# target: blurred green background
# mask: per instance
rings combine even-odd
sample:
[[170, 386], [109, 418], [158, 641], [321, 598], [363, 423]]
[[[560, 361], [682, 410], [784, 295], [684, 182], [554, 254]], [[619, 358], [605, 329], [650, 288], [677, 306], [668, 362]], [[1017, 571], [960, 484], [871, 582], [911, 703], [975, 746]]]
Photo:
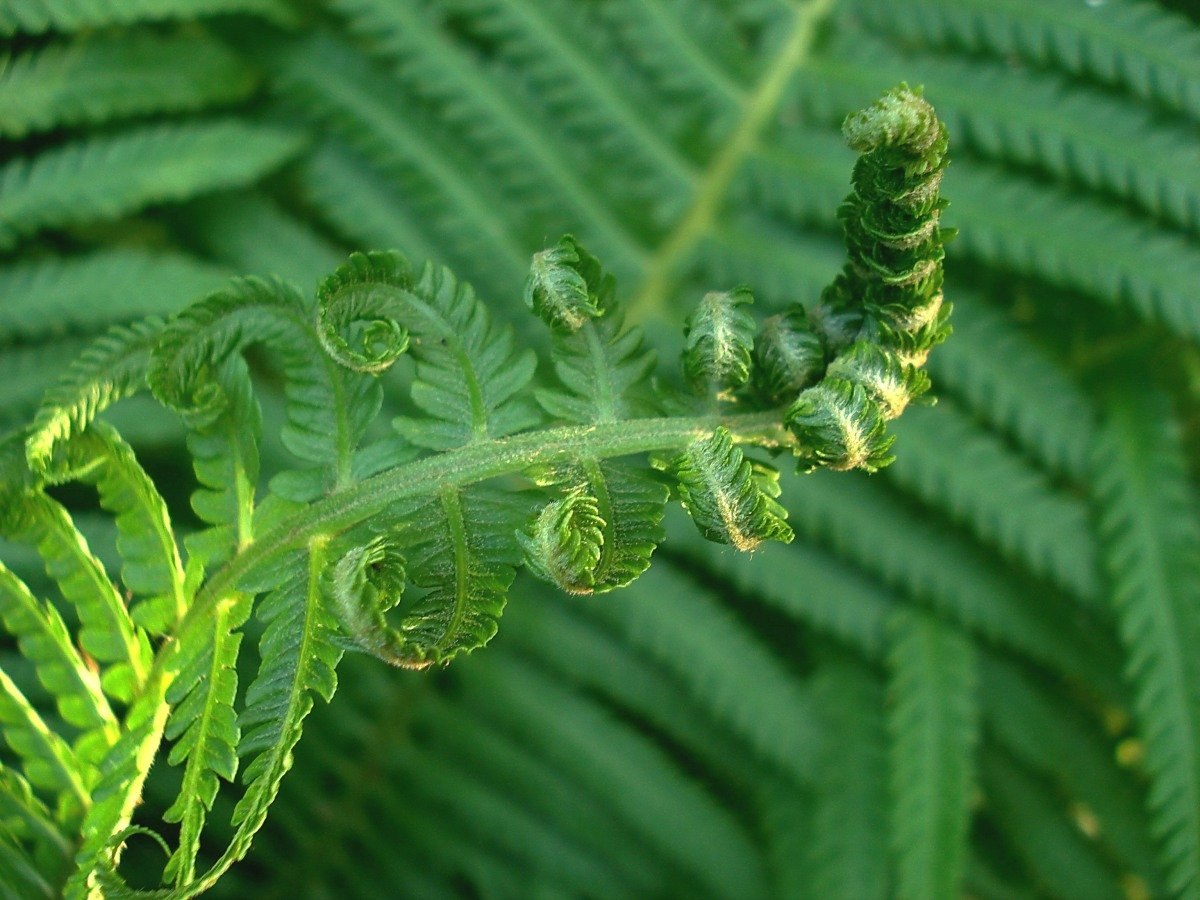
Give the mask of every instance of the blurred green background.
[[[518, 328], [536, 330], [520, 299], [529, 254], [572, 231], [603, 260], [664, 356], [676, 353], [679, 322], [704, 290], [749, 284], [764, 311], [814, 299], [843, 261], [836, 212], [854, 160], [837, 133], [841, 118], [901, 80], [921, 85], [952, 133], [945, 221], [962, 232], [950, 247], [946, 288], [956, 333], [929, 361], [940, 403], [898, 421], [897, 463], [879, 474], [784, 476], [784, 499], [799, 539], [744, 557], [705, 542], [677, 515], [652, 570], [630, 589], [597, 598], [564, 597], [522, 575], [493, 644], [444, 671], [415, 675], [347, 656], [334, 702], [310, 718], [293, 770], [252, 854], [213, 893], [224, 897], [1079, 897], [1200, 897], [1200, 352], [1200, 15], [1193, 4], [1110, 0], [240, 0], [0, 1], [0, 384], [0, 428], [25, 422], [47, 385], [104, 325], [176, 309], [236, 274], [276, 274], [309, 288], [353, 249], [393, 247], [449, 265]], [[184, 518], [191, 476], [175, 422], [136, 401], [111, 412]], [[161, 770], [150, 783], [149, 809], [170, 801]], [[131, 850], [130, 863], [153, 873], [161, 861]], [[100, 535], [104, 524], [81, 507], [80, 518]]]

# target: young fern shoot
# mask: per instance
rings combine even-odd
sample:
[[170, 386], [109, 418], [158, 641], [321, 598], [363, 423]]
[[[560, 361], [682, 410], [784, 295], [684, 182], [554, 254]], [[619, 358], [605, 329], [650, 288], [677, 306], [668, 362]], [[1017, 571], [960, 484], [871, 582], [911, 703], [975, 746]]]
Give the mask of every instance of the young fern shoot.
[[[845, 269], [810, 310], [798, 303], [757, 327], [748, 287], [708, 293], [688, 320], [681, 367], [661, 369], [636, 328], [624, 325], [612, 276], [570, 235], [534, 257], [524, 299], [552, 334], [549, 365], [542, 365], [455, 275], [431, 263], [417, 271], [397, 252], [357, 253], [319, 285], [314, 304], [283, 283], [243, 278], [171, 318], [115, 330], [95, 344], [48, 396], [32, 426], [0, 443], [0, 531], [5, 539], [34, 546], [79, 626], [74, 641], [56, 603], [37, 598], [14, 572], [0, 566], [0, 617], [57, 705], [58, 717], [47, 721], [13, 678], [0, 672], [0, 722], [20, 769], [4, 767], [0, 787], [18, 813], [12, 850], [48, 885], [71, 896], [196, 896], [246, 853], [279, 788], [315, 696], [330, 699], [343, 651], [355, 647], [395, 665], [419, 670], [479, 648], [493, 637], [519, 567], [576, 595], [626, 586], [644, 572], [663, 537], [663, 510], [674, 492], [706, 538], [743, 550], [792, 538], [774, 469], [747, 451], [792, 452], [804, 468], [874, 469], [890, 461], [886, 423], [930, 387], [920, 365], [948, 331], [941, 289], [940, 176], [945, 164], [946, 134], [928, 104], [903, 85], [846, 122], [846, 137], [861, 154], [843, 211], [849, 256]], [[110, 403], [146, 389], [183, 418], [198, 486], [191, 502], [204, 527], [178, 542], [164, 500], [122, 437], [96, 416]], [[119, 875], [122, 844], [147, 829], [134, 821], [148, 767], [160, 755], [181, 771], [181, 790], [163, 817], [179, 825], [159, 890], [133, 890]], [[246, 352], [252, 346], [277, 362], [284, 386], [283, 444], [297, 464], [264, 480], [259, 455], [262, 422]], [[116, 524], [122, 570], [109, 574], [48, 488], [71, 479], [93, 485]], [[252, 614], [262, 621], [258, 671], [245, 688], [237, 684], [244, 626]], [[237, 795], [226, 847], [201, 847], [220, 792]], [[387, 437], [368, 439], [385, 387], [403, 392], [405, 407]]]

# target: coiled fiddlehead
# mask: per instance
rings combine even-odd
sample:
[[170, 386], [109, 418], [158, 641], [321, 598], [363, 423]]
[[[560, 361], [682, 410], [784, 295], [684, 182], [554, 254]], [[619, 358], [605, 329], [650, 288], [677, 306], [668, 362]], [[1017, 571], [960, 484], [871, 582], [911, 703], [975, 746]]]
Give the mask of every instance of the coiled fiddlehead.
[[[822, 336], [830, 358], [823, 382], [802, 392], [790, 410], [789, 425], [800, 441], [811, 446], [807, 461], [840, 469], [861, 467], [872, 470], [888, 463], [892, 440], [883, 424], [929, 390], [928, 378], [919, 370], [933, 346], [947, 338], [949, 310], [942, 294], [944, 243], [951, 234], [939, 225], [945, 203], [938, 192], [947, 160], [948, 135], [929, 103], [903, 83], [871, 106], [847, 117], [842, 130], [849, 145], [860, 153], [852, 175], [853, 189], [838, 211], [844, 226], [848, 261], [808, 318], [809, 326]], [[797, 323], [788, 331], [773, 331], [771, 358], [778, 361], [767, 385], [796, 383], [797, 377], [785, 361], [811, 357], [811, 338]], [[802, 314], [796, 308], [787, 314], [798, 321]]]
[[[749, 288], [709, 292], [687, 322], [680, 372], [661, 371], [638, 330], [622, 321], [613, 277], [570, 235], [533, 258], [525, 301], [551, 331], [549, 366], [496, 321], [470, 287], [432, 263], [416, 270], [397, 252], [358, 253], [319, 284], [314, 301], [281, 282], [242, 278], [164, 321], [116, 329], [98, 342], [48, 397], [31, 428], [0, 442], [0, 535], [35, 547], [75, 616], [87, 663], [68, 639], [65, 620], [8, 569], [0, 567], [0, 616], [80, 739], [73, 745], [53, 731], [11, 679], [0, 678], [0, 716], [29, 779], [79, 845], [66, 893], [188, 897], [203, 891], [248, 850], [278, 790], [314, 699], [332, 697], [340, 655], [353, 647], [405, 668], [426, 668], [479, 648], [493, 636], [520, 566], [574, 594], [610, 591], [640, 576], [663, 537], [663, 510], [673, 492], [705, 537], [749, 552], [766, 540], [791, 541], [774, 468], [751, 457], [753, 448], [792, 452], [804, 467], [875, 468], [889, 461], [886, 423], [930, 387], [919, 364], [948, 330], [941, 292], [940, 174], [945, 164], [945, 132], [921, 97], [903, 86], [846, 123], [847, 139], [862, 153], [843, 212], [850, 260], [810, 312], [798, 304], [756, 328]], [[96, 418], [108, 404], [146, 389], [184, 421], [198, 486], [192, 501], [203, 527], [179, 543], [162, 496], [119, 434]], [[158, 891], [133, 891], [117, 871], [123, 841], [147, 830], [133, 821], [149, 764], [158, 754], [180, 769], [180, 791], [164, 817], [180, 826]], [[121, 569], [110, 575], [47, 488], [69, 480], [92, 484], [117, 526]], [[264, 474], [255, 376], [264, 356], [284, 383], [282, 443], [295, 464]], [[198, 869], [205, 825], [237, 777], [244, 784], [233, 807], [228, 845], [206, 869]], [[384, 438], [369, 428], [381, 408], [384, 372], [403, 409]], [[261, 622], [257, 669], [242, 657], [243, 630], [254, 613]]]

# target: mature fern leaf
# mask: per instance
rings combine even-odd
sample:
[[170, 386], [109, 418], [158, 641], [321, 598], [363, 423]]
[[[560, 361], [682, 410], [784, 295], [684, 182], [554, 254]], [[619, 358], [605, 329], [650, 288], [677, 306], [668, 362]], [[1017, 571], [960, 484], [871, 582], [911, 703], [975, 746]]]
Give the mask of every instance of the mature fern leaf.
[[999, 753], [985, 750], [981, 755], [981, 778], [992, 812], [1002, 823], [1004, 833], [1017, 855], [1033, 873], [1035, 883], [1050, 895], [1116, 899], [1126, 895], [1114, 873], [1067, 815], [1043, 784]]
[[813, 844], [809, 850], [813, 897], [885, 898], [892, 895], [888, 858], [888, 792], [887, 739], [884, 724], [885, 694], [877, 676], [851, 658], [835, 658], [823, 665], [814, 690], [823, 723], [816, 779]]
[[[0, 769], [0, 821], [4, 822], [3, 847], [0, 851], [0, 879], [30, 896], [54, 897], [53, 886], [64, 876], [70, 861], [70, 846], [48, 808], [37, 798], [28, 782], [7, 767]], [[26, 841], [34, 847], [32, 853], [24, 853]]]
[[[596, 800], [578, 794], [573, 783], [541, 758], [531, 758], [524, 745], [435, 695], [425, 698], [414, 710], [414, 725], [424, 736], [422, 743], [429, 753], [457, 762], [456, 771], [480, 774], [505, 793], [570, 845], [600, 858], [607, 872], [596, 881], [614, 891], [649, 892], [666, 890], [666, 881], [653, 856], [635, 840], [613, 828], [611, 819]], [[599, 833], [609, 833], [614, 840], [598, 845], [593, 838]]]
[[292, 215], [273, 199], [260, 193], [241, 192], [235, 196], [227, 194], [209, 196], [194, 202], [189, 211], [190, 228], [198, 243], [223, 263], [239, 271], [280, 278], [296, 284], [307, 285], [317, 282], [342, 261], [346, 255], [322, 235]]
[[1151, 781], [1149, 801], [1169, 889], [1181, 896], [1194, 896], [1200, 889], [1200, 676], [1192, 649], [1200, 638], [1200, 535], [1183, 450], [1167, 399], [1144, 381], [1131, 376], [1128, 385], [1115, 389], [1106, 406], [1106, 422], [1095, 455], [1095, 496], [1105, 548], [1104, 559], [1112, 580], [1119, 628], [1129, 656], [1127, 675], [1135, 690], [1135, 710]]
[[149, 31], [135, 31], [123, 34], [88, 36], [66, 43], [57, 43], [13, 57], [0, 72], [0, 133], [14, 137], [61, 126], [100, 122], [150, 113], [198, 110], [244, 98], [254, 88], [255, 78], [249, 67], [223, 44], [202, 34], [159, 36]]
[[[109, 325], [123, 323], [151, 315], [168, 315], [181, 309], [187, 302], [224, 284], [231, 272], [185, 254], [148, 252], [134, 249], [110, 248], [78, 257], [45, 256], [0, 268], [0, 293], [5, 299], [0, 308], [0, 338], [25, 342], [59, 337], [65, 334], [94, 334]], [[90, 297], [92, 302], [80, 303], [82, 296]]]
[[[1200, 271], [1200, 255], [1185, 236], [1158, 229], [1141, 217], [1059, 186], [1049, 187], [993, 165], [960, 159], [946, 172], [945, 189], [954, 199], [952, 219], [961, 236], [955, 251], [994, 265], [1019, 271], [1055, 284], [1086, 292], [1087, 296], [1108, 305], [1129, 305], [1144, 318], [1157, 321], [1188, 337], [1200, 333], [1200, 326], [1188, 291]], [[803, 143], [821, 163], [818, 167], [799, 168], [790, 155], [762, 155], [756, 159], [758, 185], [807, 179], [807, 189], [800, 198], [793, 189], [781, 193], [795, 203], [777, 204], [799, 221], [813, 221], [841, 189], [834, 135], [804, 134]], [[814, 180], [822, 171], [828, 179], [823, 186]]]
[[899, 439], [909, 448], [888, 471], [890, 479], [969, 525], [987, 542], [997, 544], [1009, 558], [1023, 562], [1030, 570], [1055, 582], [1092, 608], [1107, 613], [1102, 592], [1097, 551], [1084, 502], [1052, 488], [1047, 478], [1009, 453], [1004, 446], [971, 424], [955, 406], [944, 402], [934, 410], [914, 410], [898, 426]]
[[1095, 407], [1064, 366], [974, 295], [956, 306], [954, 339], [931, 357], [929, 367], [940, 393], [952, 392], [975, 414], [1012, 439], [1025, 451], [1051, 470], [1080, 484], [1088, 480], [1090, 450], [1095, 440]]
[[1116, 760], [1112, 738], [1069, 698], [1041, 683], [1036, 673], [988, 653], [979, 656], [981, 679], [980, 697], [987, 731], [1021, 764], [1055, 782], [1083, 809], [1094, 815], [1099, 828], [1099, 837], [1116, 856], [1146, 883], [1152, 896], [1166, 893], [1157, 864], [1143, 792], [1130, 771], [1123, 771]]
[[299, 149], [300, 141], [294, 132], [230, 119], [177, 125], [145, 126], [109, 137], [88, 138], [45, 152], [36, 157], [10, 161], [0, 171], [0, 249], [9, 249], [21, 238], [46, 229], [113, 220], [149, 205], [181, 200], [215, 189], [246, 185], [278, 167]]
[[[495, 174], [495, 183], [503, 186], [513, 202], [535, 214], [545, 229], [579, 231], [622, 275], [635, 271], [642, 251], [629, 231], [634, 223], [615, 213], [584, 175], [579, 154], [561, 143], [511, 91], [438, 28], [428, 12], [419, 5], [398, 5], [369, 0], [341, 0], [338, 5], [351, 19], [354, 28], [382, 47], [387, 56], [398, 61], [398, 76], [432, 107], [439, 120], [461, 130], [474, 148], [476, 159]], [[531, 235], [537, 241], [546, 232]]]
[[438, 238], [454, 255], [467, 259], [488, 259], [490, 283], [500, 275], [493, 267], [507, 270], [512, 287], [520, 284], [527, 270], [527, 253], [513, 238], [514, 225], [495, 189], [473, 173], [461, 151], [447, 144], [414, 108], [401, 114], [392, 105], [399, 85], [345, 46], [323, 35], [296, 45], [282, 62], [276, 76], [280, 89], [302, 106], [310, 118], [323, 127], [332, 129], [406, 191], [406, 203], [428, 221]]
[[978, 738], [978, 678], [973, 647], [965, 636], [931, 618], [906, 612], [895, 617], [892, 649], [889, 655], [891, 707], [888, 724], [891, 741], [891, 783], [894, 802], [891, 834], [892, 848], [897, 864], [897, 896], [919, 898], [950, 898], [959, 896], [966, 862], [975, 748]]
[[435, 253], [426, 224], [406, 207], [406, 197], [393, 181], [379, 174], [357, 154], [333, 139], [325, 139], [301, 163], [298, 177], [305, 197], [317, 212], [318, 216], [351, 245], [403, 247], [413, 259], [443, 258], [457, 272], [471, 272], [475, 268], [451, 253]]
[[617, 34], [632, 61], [644, 72], [665, 105], [672, 104], [686, 109], [713, 139], [730, 132], [745, 100], [746, 82], [754, 64], [740, 44], [734, 24], [714, 6], [666, 0], [648, 3], [622, 1], [599, 5], [598, 14]]
[[15, 33], [41, 33], [52, 30], [77, 31], [146, 21], [185, 20], [208, 15], [228, 13], [248, 13], [285, 23], [292, 20], [292, 12], [282, 0], [98, 0], [5, 0], [0, 7], [0, 35], [10, 36]]
[[[873, 661], [882, 660], [885, 644], [885, 622], [899, 601], [859, 572], [808, 542], [798, 542], [786, 547], [767, 544], [753, 556], [713, 549], [710, 542], [684, 532], [665, 549], [686, 568], [702, 570], [730, 585], [739, 595], [754, 599], [842, 642]], [[803, 591], [792, 590], [795, 584], [806, 585]]]
[[818, 474], [788, 483], [789, 495], [804, 499], [794, 506], [790, 520], [797, 533], [834, 548], [892, 586], [926, 602], [984, 638], [1012, 648], [1064, 674], [1074, 673], [1115, 694], [1121, 693], [1112, 674], [1117, 648], [1109, 646], [1107, 636], [1082, 627], [1075, 616], [1066, 612], [1070, 605], [1031, 604], [1027, 589], [984, 555], [976, 545], [906, 509], [899, 499], [866, 482], [844, 479], [836, 486]]
[[[643, 578], [653, 591], [679, 599], [677, 605], [650, 604], [621, 592], [588, 604], [587, 615], [614, 624], [625, 641], [665, 667], [693, 692], [695, 699], [758, 752], [802, 783], [812, 777], [817, 716], [809, 693], [740, 621], [714, 603], [715, 597], [681, 574], [653, 568]], [[754, 691], [753, 685], [769, 682], [777, 686], [769, 695]]]
[[1037, 65], [1061, 67], [1075, 74], [1089, 76], [1129, 90], [1139, 96], [1194, 115], [1200, 114], [1200, 66], [1197, 62], [1200, 39], [1179, 16], [1148, 3], [1112, 0], [1099, 6], [1080, 5], [1063, 0], [1042, 3], [1018, 0], [997, 4], [984, 0], [914, 0], [899, 7], [856, 1], [854, 8], [870, 25], [898, 36], [928, 44], [990, 52], [999, 57], [1024, 59]]
[[[528, 665], [494, 650], [486, 661], [496, 674], [469, 687], [478, 699], [471, 707], [484, 717], [506, 720], [509, 733], [523, 733], [528, 742], [583, 777], [588, 790], [601, 795], [622, 824], [670, 860], [697, 889], [720, 894], [731, 891], [747, 897], [762, 896], [765, 886], [761, 863], [747, 836], [723, 808], [672, 765], [671, 761], [637, 733], [623, 728], [601, 708], [554, 685]], [[691, 822], [686, 831], [672, 830], [670, 823], [682, 819]]]
[[625, 183], [644, 199], [652, 198], [658, 220], [683, 209], [692, 180], [691, 164], [646, 113], [655, 107], [643, 88], [617, 68], [602, 68], [593, 56], [583, 50], [597, 35], [586, 9], [550, 3], [509, 0], [453, 0], [446, 6], [459, 14], [469, 30], [491, 44], [507, 65], [512, 88], [539, 107], [545, 120], [562, 122], [606, 159], [621, 158], [628, 168]]

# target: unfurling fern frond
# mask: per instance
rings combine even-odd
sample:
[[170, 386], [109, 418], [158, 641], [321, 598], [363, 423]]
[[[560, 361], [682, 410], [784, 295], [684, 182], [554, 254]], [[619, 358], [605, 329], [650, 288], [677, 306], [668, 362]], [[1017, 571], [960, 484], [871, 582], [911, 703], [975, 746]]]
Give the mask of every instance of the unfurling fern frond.
[[[705, 293], [687, 326], [681, 391], [621, 315], [613, 277], [571, 236], [535, 256], [524, 296], [531, 310], [551, 329], [551, 366], [546, 366], [449, 270], [430, 264], [416, 270], [397, 252], [357, 253], [318, 285], [314, 302], [280, 280], [241, 278], [169, 318], [119, 326], [96, 342], [47, 397], [32, 426], [0, 444], [0, 536], [35, 547], [78, 626], [78, 651], [65, 618], [8, 569], [0, 566], [0, 619], [27, 655], [69, 728], [67, 739], [8, 675], [0, 672], [0, 721], [39, 805], [24, 804], [33, 822], [44, 807], [77, 842], [74, 869], [55, 874], [68, 895], [194, 897], [247, 853], [275, 798], [316, 698], [330, 700], [347, 647], [414, 670], [448, 662], [489, 642], [520, 566], [574, 594], [610, 592], [642, 575], [663, 536], [663, 511], [673, 490], [704, 536], [747, 552], [767, 541], [791, 541], [775, 469], [748, 456], [749, 448], [792, 452], [804, 467], [873, 468], [886, 463], [885, 423], [929, 387], [918, 366], [943, 333], [937, 183], [944, 160], [944, 135], [926, 103], [900, 88], [846, 131], [866, 151], [846, 213], [851, 262], [811, 317], [795, 308], [758, 330], [748, 288]], [[197, 484], [191, 500], [201, 526], [181, 542], [154, 483], [114, 427], [101, 417], [112, 403], [146, 390], [183, 420]], [[110, 571], [49, 491], [69, 481], [95, 487], [101, 510], [115, 519], [118, 565]], [[679, 848], [678, 861], [699, 882], [722, 890], [763, 877], [732, 821], [708, 810], [709, 833], [737, 841], [728, 873], [706, 873], [700, 844]], [[178, 770], [178, 790], [163, 817], [179, 827], [173, 847], [136, 819], [149, 766], [158, 755]], [[120, 872], [124, 843], [141, 833], [168, 847], [162, 889], [135, 892]], [[746, 673], [783, 670], [730, 620], [702, 605], [711, 634], [742, 642]], [[279, 444], [265, 450], [256, 381], [280, 382]], [[184, 195], [152, 172], [115, 202], [120, 205]], [[224, 795], [233, 800], [223, 850], [204, 845]], [[137, 147], [165, 155], [175, 142], [151, 136], [145, 144], [122, 144], [115, 160], [132, 167]], [[765, 730], [729, 705], [723, 713], [757, 746], [768, 747]], [[245, 625], [255, 613], [262, 624], [256, 663], [242, 655]], [[385, 386], [395, 392], [391, 434], [376, 426]], [[12, 227], [10, 239], [56, 220], [52, 209]], [[776, 763], [799, 777], [800, 762], [768, 748]], [[661, 647], [664, 664], [684, 672], [683, 656]], [[782, 723], [784, 708], [763, 702], [753, 708]], [[24, 186], [62, 187], [41, 172]], [[718, 644], [702, 638], [699, 650], [715, 659]], [[787, 747], [806, 744], [798, 730]]]

